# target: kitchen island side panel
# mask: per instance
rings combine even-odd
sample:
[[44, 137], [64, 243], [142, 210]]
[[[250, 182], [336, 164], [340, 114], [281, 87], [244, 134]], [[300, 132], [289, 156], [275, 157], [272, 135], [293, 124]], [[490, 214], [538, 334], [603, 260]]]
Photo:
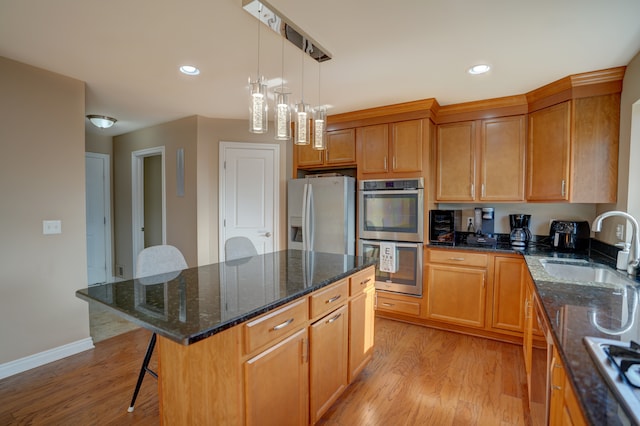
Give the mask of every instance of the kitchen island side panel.
[[162, 425], [244, 425], [243, 400], [243, 375], [241, 365], [241, 340], [242, 328], [237, 325], [191, 345], [183, 345], [158, 335], [158, 382], [160, 417]]

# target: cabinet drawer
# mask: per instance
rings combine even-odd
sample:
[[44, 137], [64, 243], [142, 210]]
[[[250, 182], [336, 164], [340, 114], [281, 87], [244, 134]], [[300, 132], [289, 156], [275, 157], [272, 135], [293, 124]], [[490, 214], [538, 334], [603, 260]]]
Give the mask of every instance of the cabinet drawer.
[[273, 311], [268, 313], [256, 319], [245, 324], [244, 328], [245, 346], [246, 353], [250, 353], [259, 348], [267, 344], [271, 343], [304, 325], [307, 319], [308, 309], [307, 297], [306, 297]]
[[442, 263], [446, 264], [476, 267], [487, 267], [488, 263], [488, 254], [446, 250], [428, 250], [429, 256], [429, 262], [434, 263]]
[[420, 304], [417, 302], [406, 301], [393, 299], [378, 295], [377, 298], [377, 310], [381, 310], [386, 311], [412, 315], [417, 316], [420, 314]]
[[349, 289], [348, 283], [348, 279], [344, 279], [324, 289], [319, 290], [313, 293], [310, 298], [310, 317], [315, 318], [338, 307], [347, 302]]
[[366, 268], [368, 269], [359, 272], [355, 274], [350, 277], [350, 295], [352, 296], [365, 291], [369, 288], [373, 286], [375, 281], [375, 268]]

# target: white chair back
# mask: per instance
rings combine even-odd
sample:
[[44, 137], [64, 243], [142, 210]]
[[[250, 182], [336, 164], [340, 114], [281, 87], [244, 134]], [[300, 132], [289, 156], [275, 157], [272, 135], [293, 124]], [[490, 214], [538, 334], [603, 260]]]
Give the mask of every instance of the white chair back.
[[[163, 279], [154, 281], [162, 282], [171, 280], [178, 276], [181, 270], [189, 268], [182, 253], [176, 247], [169, 245], [158, 245], [145, 248], [139, 254], [137, 258], [136, 269], [136, 278], [141, 278], [163, 274]], [[155, 284], [151, 282], [142, 282], [145, 284]]]
[[229, 261], [238, 259], [243, 258], [255, 256], [258, 254], [255, 247], [249, 238], [245, 237], [237, 236], [239, 237], [232, 237], [226, 240], [225, 245], [225, 261]]

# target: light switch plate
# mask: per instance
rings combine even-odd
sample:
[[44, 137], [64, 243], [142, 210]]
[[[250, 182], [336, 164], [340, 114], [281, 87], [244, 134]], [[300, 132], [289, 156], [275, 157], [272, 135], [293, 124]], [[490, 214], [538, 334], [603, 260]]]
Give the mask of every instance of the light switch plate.
[[43, 220], [43, 234], [46, 235], [56, 234], [60, 234], [62, 233], [61, 228], [61, 220]]

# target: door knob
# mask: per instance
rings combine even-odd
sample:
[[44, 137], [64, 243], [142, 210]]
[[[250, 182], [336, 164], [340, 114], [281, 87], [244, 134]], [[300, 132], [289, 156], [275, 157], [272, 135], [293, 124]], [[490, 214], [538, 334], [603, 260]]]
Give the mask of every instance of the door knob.
[[268, 238], [269, 236], [270, 238], [271, 234], [270, 232], [267, 232], [264, 234], [263, 235]]

